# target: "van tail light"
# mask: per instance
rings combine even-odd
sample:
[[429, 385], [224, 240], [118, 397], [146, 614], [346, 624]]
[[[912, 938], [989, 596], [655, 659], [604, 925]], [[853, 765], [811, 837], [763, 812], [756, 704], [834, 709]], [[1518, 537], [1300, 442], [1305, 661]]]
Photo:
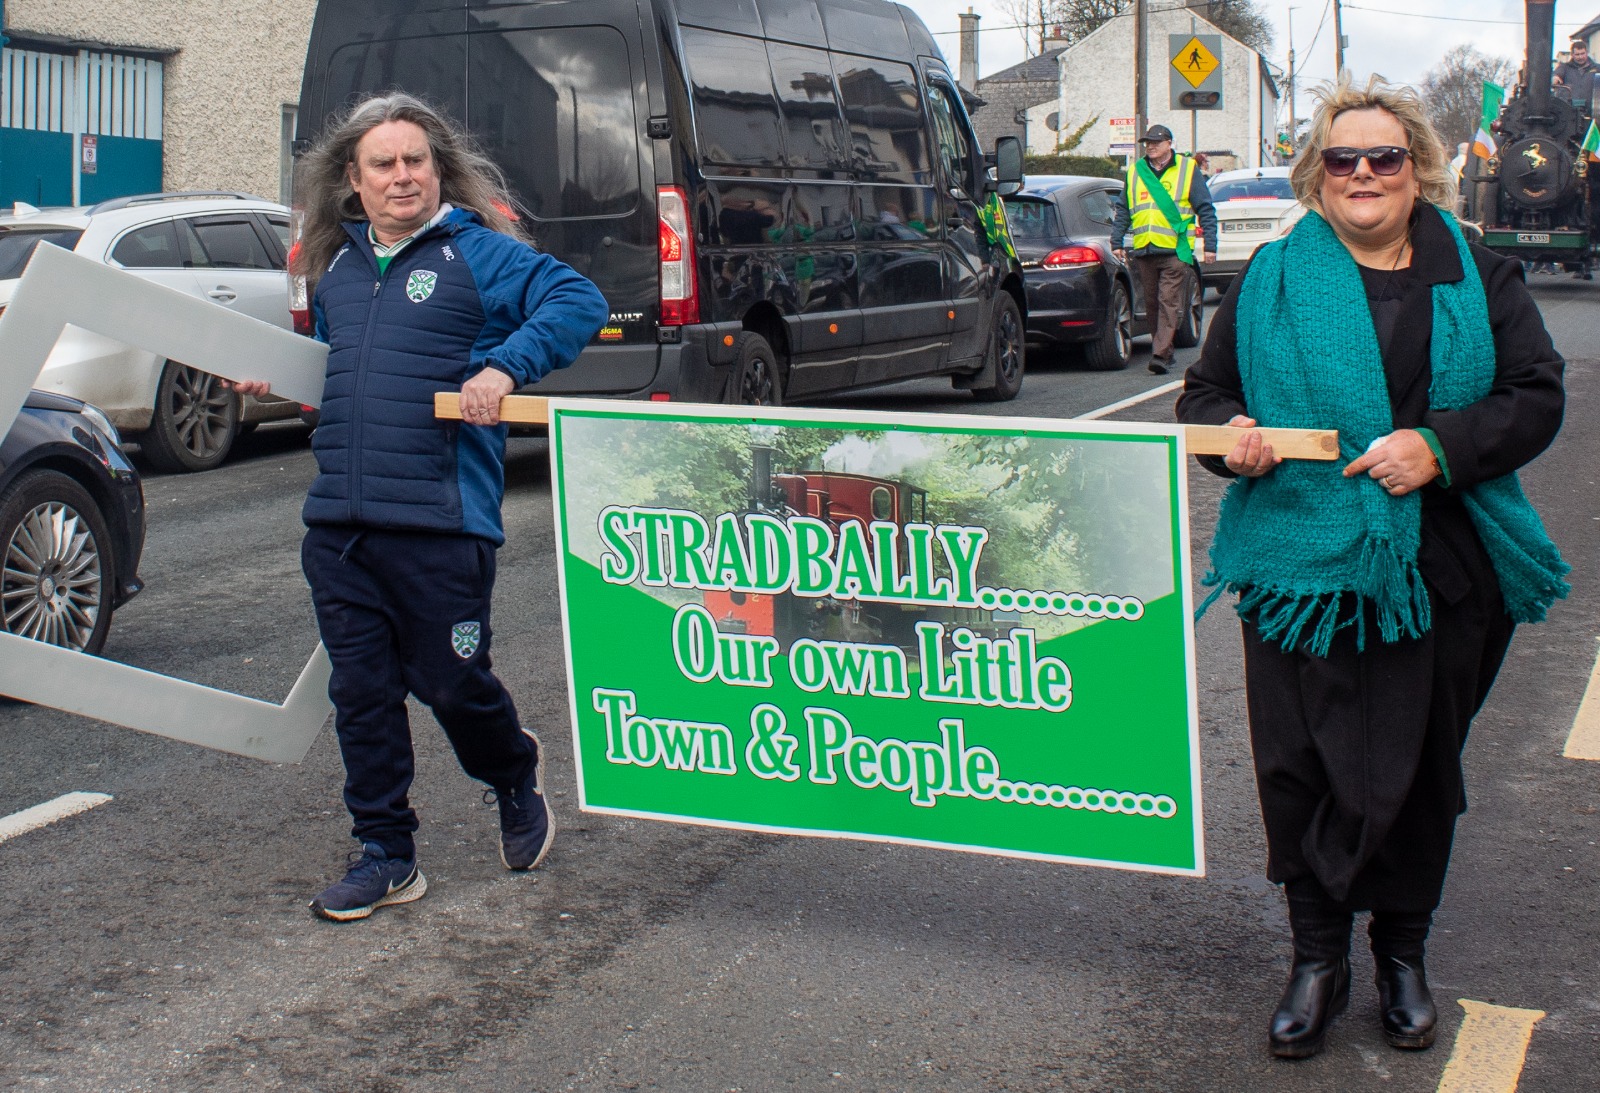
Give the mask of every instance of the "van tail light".
[[1091, 246], [1075, 245], [1056, 249], [1048, 254], [1041, 263], [1044, 269], [1056, 270], [1082, 268], [1097, 265], [1101, 262], [1100, 255]]
[[661, 186], [658, 190], [660, 272], [660, 323], [664, 326], [681, 326], [700, 322], [700, 310], [693, 239], [689, 228], [686, 196], [680, 188]]

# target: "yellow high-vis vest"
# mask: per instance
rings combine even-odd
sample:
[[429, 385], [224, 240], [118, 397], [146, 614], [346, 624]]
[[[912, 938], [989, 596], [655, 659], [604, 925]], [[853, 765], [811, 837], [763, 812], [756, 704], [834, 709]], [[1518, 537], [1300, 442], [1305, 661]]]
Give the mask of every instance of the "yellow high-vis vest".
[[1184, 221], [1184, 225], [1172, 225], [1158, 207], [1136, 169], [1128, 170], [1126, 195], [1132, 214], [1131, 229], [1132, 249], [1138, 250], [1149, 246], [1176, 252], [1178, 248], [1178, 230], [1191, 230], [1195, 222], [1194, 210], [1189, 201], [1190, 186], [1196, 169], [1195, 160], [1175, 153], [1172, 163], [1159, 176], [1162, 186], [1167, 190]]

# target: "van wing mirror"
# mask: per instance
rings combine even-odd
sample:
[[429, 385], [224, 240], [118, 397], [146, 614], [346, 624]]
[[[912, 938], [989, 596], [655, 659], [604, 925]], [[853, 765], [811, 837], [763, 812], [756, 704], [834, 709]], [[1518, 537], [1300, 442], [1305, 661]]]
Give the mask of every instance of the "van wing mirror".
[[1016, 136], [1003, 136], [997, 139], [994, 157], [994, 168], [991, 174], [991, 185], [1001, 196], [1009, 196], [1021, 190], [1024, 182], [1023, 153], [1021, 142]]

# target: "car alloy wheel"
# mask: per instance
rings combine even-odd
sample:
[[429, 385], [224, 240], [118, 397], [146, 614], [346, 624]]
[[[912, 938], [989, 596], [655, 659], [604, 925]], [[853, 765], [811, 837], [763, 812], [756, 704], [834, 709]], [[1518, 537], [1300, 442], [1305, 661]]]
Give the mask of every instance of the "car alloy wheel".
[[141, 447], [150, 463], [160, 470], [177, 473], [207, 470], [223, 463], [239, 432], [240, 399], [219, 377], [170, 360], [163, 369], [154, 415], [149, 430], [140, 436]]
[[108, 533], [92, 498], [76, 481], [54, 471], [39, 471], [26, 475], [0, 498], [0, 536], [4, 536], [4, 569], [0, 579], [0, 624], [6, 632], [72, 650], [99, 653], [110, 622]]

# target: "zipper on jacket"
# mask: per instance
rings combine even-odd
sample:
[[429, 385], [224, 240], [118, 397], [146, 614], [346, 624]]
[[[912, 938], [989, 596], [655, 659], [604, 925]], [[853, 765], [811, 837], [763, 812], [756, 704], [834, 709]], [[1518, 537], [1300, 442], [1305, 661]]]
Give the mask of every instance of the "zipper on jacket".
[[360, 522], [362, 506], [363, 435], [364, 429], [364, 393], [368, 372], [370, 349], [373, 342], [381, 291], [386, 275], [386, 270], [377, 278], [369, 304], [369, 310], [357, 359], [356, 381], [353, 394], [354, 398], [351, 417], [349, 502], [352, 522]]

